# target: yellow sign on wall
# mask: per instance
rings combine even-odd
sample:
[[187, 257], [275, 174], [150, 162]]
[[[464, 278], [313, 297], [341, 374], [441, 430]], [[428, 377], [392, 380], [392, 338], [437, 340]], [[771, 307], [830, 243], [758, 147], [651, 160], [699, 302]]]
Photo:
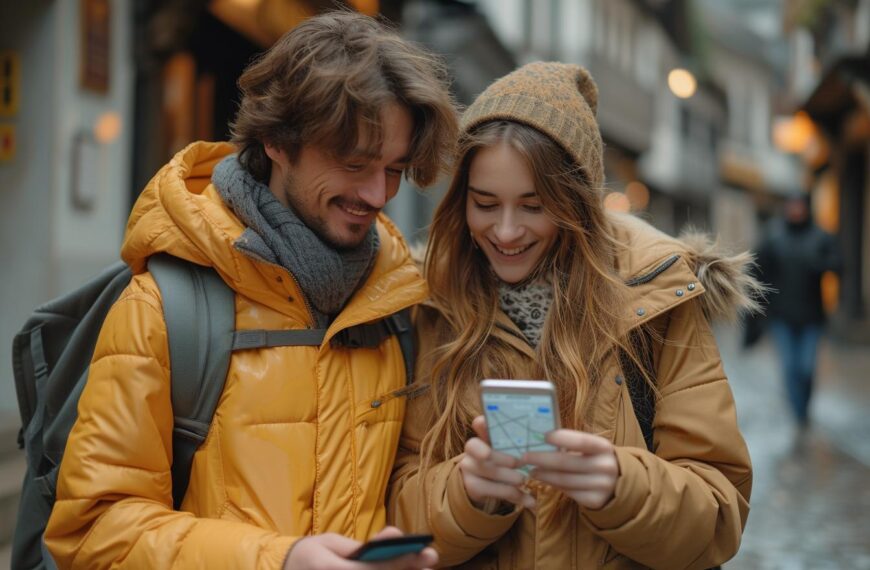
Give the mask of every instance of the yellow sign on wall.
[[20, 60], [17, 52], [9, 50], [0, 51], [0, 117], [11, 117], [17, 113], [20, 99]]
[[13, 160], [15, 156], [16, 146], [15, 128], [14, 125], [8, 124], [0, 124], [0, 162], [7, 162]]

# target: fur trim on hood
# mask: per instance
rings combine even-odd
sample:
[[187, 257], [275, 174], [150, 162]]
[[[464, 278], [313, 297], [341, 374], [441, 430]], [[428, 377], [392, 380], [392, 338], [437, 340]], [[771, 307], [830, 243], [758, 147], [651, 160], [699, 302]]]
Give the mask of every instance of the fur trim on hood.
[[707, 291], [701, 298], [703, 309], [708, 319], [735, 322], [743, 315], [763, 312], [763, 301], [770, 289], [753, 276], [756, 265], [754, 253], [747, 251], [731, 255], [722, 250], [717, 240], [708, 234], [694, 230], [689, 230], [682, 233], [679, 239], [685, 247], [689, 262], [699, 280]]

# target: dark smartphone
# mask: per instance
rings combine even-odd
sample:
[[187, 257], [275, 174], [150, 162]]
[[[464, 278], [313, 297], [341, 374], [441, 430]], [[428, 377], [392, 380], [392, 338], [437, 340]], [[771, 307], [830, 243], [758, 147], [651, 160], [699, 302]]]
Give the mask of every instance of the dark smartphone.
[[373, 562], [391, 560], [410, 553], [419, 553], [433, 541], [433, 535], [406, 535], [399, 537], [368, 541], [348, 557], [349, 559], [358, 561]]

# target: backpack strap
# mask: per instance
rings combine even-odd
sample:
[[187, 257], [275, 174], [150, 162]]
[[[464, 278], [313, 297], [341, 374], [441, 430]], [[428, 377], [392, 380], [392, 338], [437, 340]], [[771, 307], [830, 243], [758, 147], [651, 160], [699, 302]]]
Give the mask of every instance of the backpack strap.
[[[396, 336], [402, 352], [406, 375], [406, 385], [410, 385], [413, 381], [416, 352], [414, 333], [410, 318], [410, 309], [404, 309], [379, 320], [350, 327], [338, 332], [331, 340], [332, 345], [348, 348], [376, 348], [389, 336]], [[321, 346], [326, 334], [326, 329], [293, 329], [289, 330], [252, 330], [236, 331], [233, 336], [232, 351], [284, 346]]]
[[373, 348], [379, 346], [383, 340], [391, 336], [396, 336], [402, 353], [406, 376], [406, 386], [413, 383], [416, 352], [414, 333], [410, 318], [410, 308], [406, 308], [376, 321], [357, 325], [341, 331], [333, 337], [331, 342], [335, 345], [350, 348]]
[[414, 381], [414, 375], [416, 360], [416, 339], [410, 316], [410, 308], [406, 308], [388, 317], [390, 320], [389, 326], [391, 326], [399, 342], [403, 357], [406, 374], [406, 385], [411, 385]]
[[[45, 421], [46, 387], [49, 377], [49, 370], [43, 346], [42, 324], [31, 329], [26, 336], [22, 335], [16, 336], [13, 343], [13, 359], [24, 353], [28, 355], [26, 369], [24, 363], [25, 358], [19, 358], [14, 363], [17, 381], [20, 376], [24, 376], [23, 372], [25, 369], [32, 380], [34, 396], [28, 399], [35, 403], [29, 417], [22, 422], [22, 427], [18, 435], [19, 448], [24, 448], [25, 441], [30, 443], [27, 455], [28, 467], [31, 473], [37, 474], [42, 472], [41, 465], [44, 460], [44, 451], [43, 428]], [[22, 397], [23, 390], [19, 389], [19, 401], [25, 401]], [[19, 409], [24, 410], [24, 406], [19, 403]]]
[[299, 329], [277, 330], [264, 330], [253, 329], [249, 330], [236, 331], [233, 336], [232, 351], [285, 346], [320, 346], [326, 334], [326, 329]]
[[173, 436], [172, 486], [174, 509], [179, 509], [189, 483], [190, 472], [194, 454], [207, 435], [212, 418], [224, 386], [232, 350], [235, 319], [234, 293], [213, 269], [195, 264], [164, 254], [149, 257], [148, 268], [160, 288], [168, 338], [174, 423]]

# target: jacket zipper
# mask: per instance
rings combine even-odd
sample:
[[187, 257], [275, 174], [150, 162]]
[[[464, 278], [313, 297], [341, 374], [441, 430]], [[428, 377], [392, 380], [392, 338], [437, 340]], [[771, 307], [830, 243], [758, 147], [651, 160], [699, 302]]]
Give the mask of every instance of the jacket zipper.
[[680, 255], [675, 254], [667, 259], [656, 267], [651, 271], [643, 275], [632, 278], [625, 282], [627, 286], [632, 287], [648, 283], [654, 279], [669, 268], [680, 259]]
[[317, 325], [314, 313], [311, 307], [303, 289], [293, 274], [288, 270], [280, 266], [276, 265], [276, 267], [279, 267], [287, 273], [291, 279], [296, 285], [301, 295], [303, 303], [309, 315], [312, 325], [316, 326]]

